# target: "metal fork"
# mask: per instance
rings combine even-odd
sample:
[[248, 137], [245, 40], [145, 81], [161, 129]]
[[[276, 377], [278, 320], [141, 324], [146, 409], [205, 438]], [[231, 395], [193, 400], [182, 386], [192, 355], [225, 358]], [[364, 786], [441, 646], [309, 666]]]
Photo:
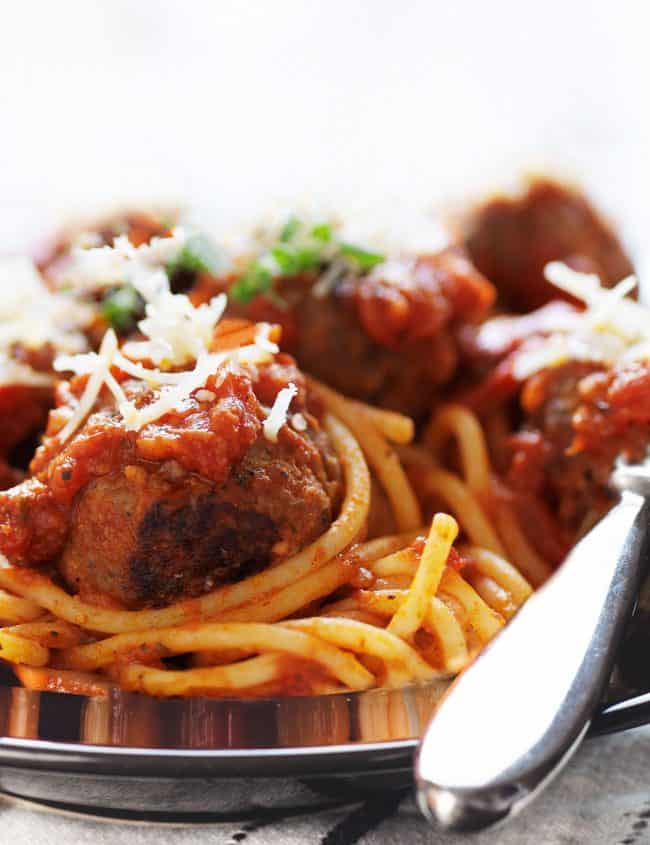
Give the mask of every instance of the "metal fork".
[[416, 757], [415, 776], [420, 809], [431, 822], [446, 830], [479, 830], [506, 818], [523, 807], [557, 774], [581, 742], [607, 685], [624, 628], [633, 608], [650, 552], [650, 463], [618, 466], [612, 477], [612, 484], [621, 494], [619, 502], [576, 545], [555, 575], [538, 591], [450, 688], [427, 728]]

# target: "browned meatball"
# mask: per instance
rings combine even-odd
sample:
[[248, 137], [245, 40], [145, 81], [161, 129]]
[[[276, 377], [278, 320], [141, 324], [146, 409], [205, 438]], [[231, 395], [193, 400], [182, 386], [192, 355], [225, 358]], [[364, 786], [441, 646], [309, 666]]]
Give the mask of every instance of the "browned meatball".
[[[273, 297], [259, 296], [244, 307], [232, 299], [229, 306], [231, 313], [282, 324], [282, 346], [294, 355], [303, 369], [346, 395], [402, 412], [419, 420], [428, 414], [438, 390], [452, 379], [458, 366], [458, 329], [463, 324], [480, 320], [486, 314], [494, 299], [494, 289], [459, 249], [449, 248], [435, 254], [398, 259], [364, 274], [347, 273], [324, 295], [318, 295], [318, 277], [314, 272], [277, 280]], [[205, 300], [215, 293], [215, 280], [203, 277], [193, 293], [195, 301]], [[236, 277], [221, 281], [221, 288], [227, 290]]]
[[7, 458], [18, 445], [45, 428], [48, 412], [53, 403], [53, 388], [27, 385], [1, 385], [0, 390], [0, 457]]
[[193, 476], [168, 481], [163, 471], [152, 473], [135, 465], [92, 481], [75, 501], [68, 537], [59, 566], [67, 582], [75, 588], [111, 596], [129, 607], [152, 602], [162, 605], [178, 596], [199, 595], [219, 583], [238, 580], [301, 548], [328, 529], [333, 514], [325, 480], [297, 463], [290, 450], [284, 455], [258, 442], [247, 451], [243, 459], [236, 464], [228, 481], [216, 491], [213, 485]]
[[[61, 422], [53, 412], [49, 436], [31, 465], [36, 477], [0, 498], [0, 547], [15, 564], [54, 563], [69, 586], [87, 598], [111, 599], [126, 607], [161, 606], [177, 598], [198, 595], [221, 583], [234, 581], [294, 554], [325, 531], [334, 517], [340, 494], [338, 461], [309, 403], [303, 378], [289, 357], [281, 356], [272, 365], [211, 376], [205, 386], [213, 398], [189, 396], [181, 408], [136, 431], [127, 431], [109, 396], [102, 394], [94, 413], [61, 450], [54, 435]], [[283, 426], [275, 443], [263, 436], [264, 409], [290, 381], [300, 389], [292, 404], [292, 413], [301, 413], [308, 425], [305, 431]], [[147, 388], [124, 381], [124, 389], [140, 403], [150, 401]], [[82, 379], [60, 390], [59, 400], [65, 405], [84, 388]], [[48, 524], [47, 541], [35, 526]]]
[[45, 377], [42, 385], [33, 383], [22, 384], [14, 383], [0, 385], [0, 489], [5, 489], [20, 481], [36, 447], [36, 438], [45, 429], [48, 413], [54, 402], [54, 385], [48, 385], [48, 379], [52, 373], [53, 349], [48, 343], [34, 349], [15, 344], [10, 350], [11, 358], [19, 364], [28, 366], [37, 377]]
[[650, 366], [645, 362], [626, 362], [608, 369], [595, 363], [572, 361], [544, 370], [528, 380], [523, 388], [521, 403], [524, 415], [523, 426], [510, 440], [512, 453], [508, 476], [513, 488], [535, 492], [550, 505], [564, 527], [569, 530], [574, 539], [587, 517], [601, 514], [614, 502], [614, 494], [609, 488], [609, 481], [617, 457], [622, 455], [633, 461], [642, 459], [650, 439]]
[[604, 285], [610, 287], [634, 271], [615, 233], [579, 191], [545, 179], [538, 179], [531, 183], [525, 193], [517, 197], [496, 197], [472, 212], [464, 222], [466, 245], [476, 266], [497, 288], [501, 302], [506, 308], [522, 311], [532, 310], [555, 298], [568, 298], [544, 279], [543, 271], [546, 264], [554, 260], [563, 260], [577, 270], [598, 273]]

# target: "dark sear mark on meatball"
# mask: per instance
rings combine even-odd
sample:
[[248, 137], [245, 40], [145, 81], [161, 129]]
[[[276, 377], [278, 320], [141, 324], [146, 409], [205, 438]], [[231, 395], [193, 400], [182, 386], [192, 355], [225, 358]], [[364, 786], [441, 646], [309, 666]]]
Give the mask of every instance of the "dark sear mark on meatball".
[[217, 585], [234, 581], [265, 568], [272, 560], [272, 549], [278, 538], [278, 529], [270, 517], [252, 509], [246, 510], [220, 500], [220, 491], [196, 479], [188, 479], [184, 488], [178, 488], [154, 475], [143, 472], [139, 480], [119, 474], [104, 477], [90, 484], [80, 496], [60, 564], [61, 570], [67, 581], [115, 598], [126, 606], [165, 605], [176, 598], [199, 595]]
[[[158, 596], [157, 603], [164, 603], [178, 596], [199, 594], [219, 583], [238, 580], [266, 568], [271, 561], [273, 544], [278, 540], [277, 528], [269, 517], [254, 511], [242, 511], [226, 503], [221, 504], [208, 495], [178, 509], [161, 500], [150, 508], [140, 526], [138, 533], [138, 551], [128, 561], [130, 577], [136, 589], [135, 597], [138, 602], [149, 600], [152, 595]], [[197, 539], [186, 548], [188, 560], [178, 557], [177, 537]]]
[[299, 465], [284, 447], [276, 448], [259, 439], [235, 466], [225, 484], [215, 485], [183, 472], [173, 483], [165, 477], [163, 468], [154, 469], [137, 467], [96, 479], [78, 496], [60, 568], [68, 583], [115, 598], [126, 606], [163, 605], [178, 597], [196, 596], [220, 584], [236, 581], [298, 550], [324, 532], [332, 520], [332, 504], [327, 492], [329, 483], [323, 473], [320, 478], [309, 467]]

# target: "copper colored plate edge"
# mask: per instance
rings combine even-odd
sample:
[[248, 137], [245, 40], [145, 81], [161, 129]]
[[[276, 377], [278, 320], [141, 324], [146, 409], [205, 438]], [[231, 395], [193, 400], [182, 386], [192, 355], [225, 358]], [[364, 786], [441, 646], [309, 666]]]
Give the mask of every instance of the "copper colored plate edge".
[[28, 691], [19, 687], [0, 687], [0, 765], [20, 760], [21, 764], [55, 755], [68, 755], [69, 762], [97, 754], [104, 759], [133, 758], [139, 755], [170, 759], [232, 760], [274, 756], [285, 761], [300, 754], [303, 758], [370, 753], [376, 756], [387, 750], [412, 749], [449, 681], [445, 679], [398, 689], [306, 697], [253, 700], [157, 699], [115, 691], [105, 698]]
[[[273, 743], [234, 747], [90, 743], [74, 736], [74, 724], [69, 728], [73, 738], [52, 738], [56, 732], [47, 728], [61, 717], [63, 699], [71, 717], [78, 713], [77, 727], [82, 730], [82, 719], [88, 708], [96, 706], [96, 701], [82, 696], [62, 696], [56, 693], [27, 693], [41, 708], [39, 735], [27, 737], [8, 736], [6, 704], [12, 696], [12, 688], [0, 688], [0, 720], [6, 722], [0, 742], [0, 766], [52, 772], [164, 778], [215, 776], [237, 778], [249, 777], [318, 776], [373, 771], [396, 771], [408, 769], [428, 712], [432, 710], [440, 693], [440, 685], [425, 684], [397, 690], [372, 690], [367, 692], [295, 699], [273, 699], [258, 701], [213, 701], [201, 699], [166, 702], [118, 693], [116, 701], [106, 703], [125, 707], [126, 718], [135, 701], [149, 713], [159, 710], [159, 717], [201, 720], [201, 711], [218, 717], [257, 718], [278, 712], [295, 723], [297, 718], [318, 719], [323, 707], [326, 711], [337, 710], [357, 718], [361, 709], [370, 707], [370, 718], [384, 719], [391, 709], [402, 715], [410, 713], [413, 724], [418, 724], [413, 736], [392, 737], [379, 730], [370, 738], [367, 731], [348, 732], [351, 739], [326, 743], [280, 744], [277, 740]], [[650, 693], [610, 705], [597, 715], [592, 726], [592, 735], [615, 732], [650, 722]], [[23, 698], [27, 691], [14, 688]]]

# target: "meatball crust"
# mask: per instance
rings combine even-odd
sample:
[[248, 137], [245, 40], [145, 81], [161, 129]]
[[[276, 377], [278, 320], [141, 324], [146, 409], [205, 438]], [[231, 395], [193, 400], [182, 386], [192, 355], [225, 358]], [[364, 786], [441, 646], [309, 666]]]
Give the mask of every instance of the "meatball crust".
[[[55, 435], [85, 383], [85, 376], [62, 386], [59, 396], [61, 407], [51, 415], [49, 434], [32, 463], [35, 478], [0, 498], [0, 522], [5, 528], [0, 547], [14, 564], [53, 563], [68, 586], [84, 597], [113, 601], [124, 607], [161, 606], [179, 598], [199, 595], [219, 584], [235, 581], [292, 555], [322, 534], [334, 518], [340, 497], [340, 466], [318, 418], [319, 411], [307, 395], [304, 379], [288, 356], [279, 356], [272, 365], [215, 374], [197, 396], [188, 397], [182, 407], [137, 431], [126, 430], [109, 397], [103, 394], [91, 416], [61, 450]], [[263, 436], [264, 411], [290, 381], [299, 388], [291, 409], [305, 418], [306, 431], [283, 426], [275, 443]], [[143, 406], [150, 402], [149, 389], [125, 380], [122, 387]], [[46, 534], [31, 527], [50, 523], [54, 528]]]
[[467, 249], [476, 266], [497, 288], [500, 300], [505, 307], [522, 312], [538, 308], [554, 298], [569, 298], [544, 279], [543, 269], [547, 263], [554, 260], [564, 261], [578, 271], [598, 273], [604, 286], [611, 287], [634, 271], [615, 233], [580, 192], [545, 179], [539, 179], [532, 182], [522, 197], [496, 197], [469, 215], [464, 224]]

